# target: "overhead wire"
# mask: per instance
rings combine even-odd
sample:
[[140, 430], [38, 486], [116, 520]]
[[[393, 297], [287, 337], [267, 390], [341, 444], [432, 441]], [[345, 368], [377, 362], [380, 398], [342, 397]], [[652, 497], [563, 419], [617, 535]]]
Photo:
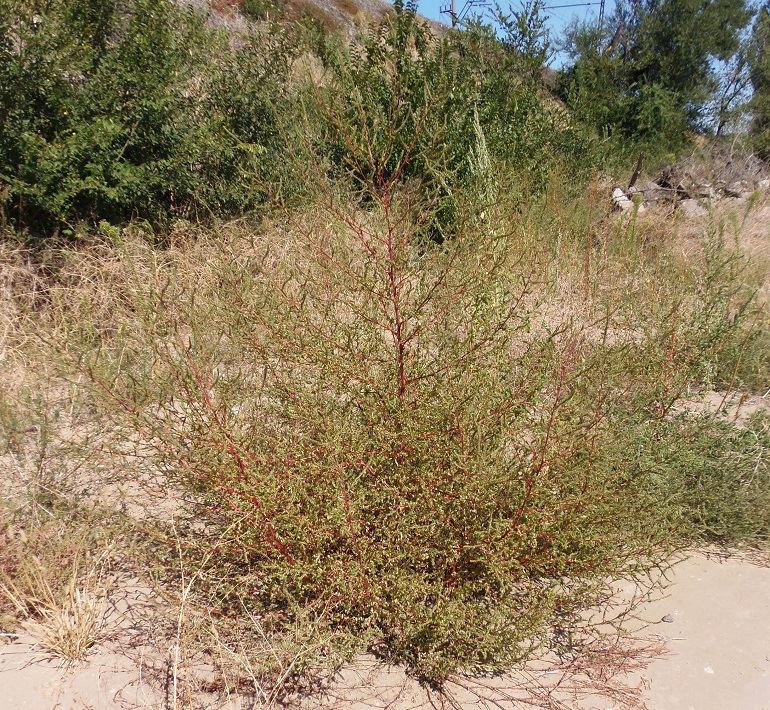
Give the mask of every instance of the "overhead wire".
[[550, 10], [570, 8], [591, 6], [602, 5], [601, 1], [594, 1], [590, 2], [585, 2], [548, 6], [543, 6], [542, 10]]

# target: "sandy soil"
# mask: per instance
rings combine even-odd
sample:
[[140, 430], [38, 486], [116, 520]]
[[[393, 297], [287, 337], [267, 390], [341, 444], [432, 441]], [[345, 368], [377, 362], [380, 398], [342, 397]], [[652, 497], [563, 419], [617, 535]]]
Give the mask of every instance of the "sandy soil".
[[[650, 710], [770, 710], [770, 568], [745, 558], [698, 554], [674, 566], [665, 595], [639, 608], [634, 636], [653, 642], [663, 641], [667, 652], [656, 658], [643, 659], [647, 667], [620, 679], [604, 678], [598, 670], [593, 680], [594, 691], [605, 685], [608, 694], [583, 693], [577, 701], [566, 675], [544, 667], [501, 678], [466, 682], [452, 686], [453, 699], [463, 708], [508, 708], [535, 707], [595, 709], [646, 707]], [[92, 655], [88, 662], [72, 670], [64, 670], [39, 655], [31, 638], [23, 637], [0, 646], [0, 710], [63, 710], [172, 707], [168, 693], [134, 653], [131, 658], [113, 651], [107, 645]], [[400, 670], [365, 662], [344, 670], [322, 697], [297, 699], [304, 708], [388, 708], [400, 710], [449, 706], [446, 701], [409, 681]], [[216, 701], [212, 698], [198, 707], [253, 708], [253, 700], [233, 698]], [[520, 699], [526, 681], [532, 692], [531, 704], [522, 705]], [[544, 692], [558, 682], [565, 684], [562, 694]], [[639, 698], [633, 691], [640, 686]], [[185, 702], [177, 707], [191, 707]]]
[[770, 569], [742, 560], [697, 556], [675, 567], [674, 583], [669, 590], [670, 596], [643, 609], [641, 615], [652, 621], [665, 617], [673, 619], [672, 623], [661, 622], [654, 628], [666, 641], [671, 653], [667, 658], [656, 660], [645, 670], [651, 684], [646, 696], [650, 710], [770, 710]]

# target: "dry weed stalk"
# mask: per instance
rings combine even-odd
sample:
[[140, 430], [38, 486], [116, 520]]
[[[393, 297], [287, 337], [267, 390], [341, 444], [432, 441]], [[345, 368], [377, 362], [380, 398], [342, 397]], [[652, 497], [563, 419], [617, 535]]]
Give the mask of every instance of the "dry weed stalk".
[[107, 602], [107, 590], [103, 573], [113, 550], [109, 547], [90, 565], [83, 575], [80, 555], [75, 556], [66, 588], [57, 593], [49, 582], [49, 574], [37, 556], [32, 556], [30, 564], [24, 566], [17, 581], [4, 575], [0, 582], [0, 591], [14, 606], [23, 619], [22, 625], [33, 637], [46, 653], [71, 664], [86, 658], [96, 644], [104, 638], [107, 632], [105, 621]]

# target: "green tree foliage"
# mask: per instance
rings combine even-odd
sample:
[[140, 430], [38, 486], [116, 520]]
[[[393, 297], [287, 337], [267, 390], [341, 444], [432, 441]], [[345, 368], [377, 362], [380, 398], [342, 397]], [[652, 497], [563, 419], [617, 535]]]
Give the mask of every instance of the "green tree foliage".
[[261, 37], [261, 54], [255, 50], [256, 40], [234, 56], [224, 38], [204, 29], [203, 18], [177, 8], [171, 0], [135, 0], [121, 4], [99, 0], [31, 0], [20, 5], [12, 0], [0, 0], [0, 109], [0, 175], [7, 218], [37, 234], [47, 234], [82, 220], [124, 220], [134, 215], [159, 221], [195, 208], [218, 213], [251, 207], [255, 197], [239, 183], [239, 165], [264, 155], [274, 136], [274, 120], [267, 94], [286, 74], [286, 42]]
[[8, 183], [18, 224], [55, 224], [57, 219], [69, 221], [100, 215], [109, 218], [127, 214], [140, 205], [151, 214], [162, 195], [184, 199], [195, 187], [192, 173], [178, 168], [194, 160], [193, 137], [197, 129], [184, 90], [194, 57], [195, 35], [199, 28], [192, 18], [175, 12], [170, 3], [138, 0], [122, 23], [113, 3], [78, 0], [71, 2], [27, 3], [16, 13], [5, 4], [2, 15], [12, 19], [3, 26], [4, 41], [14, 47], [2, 55], [0, 99], [3, 112], [2, 166], [3, 180]]
[[718, 89], [718, 79], [713, 61], [729, 62], [739, 50], [741, 33], [752, 17], [745, 0], [646, 0], [642, 2], [621, 3], [607, 28], [597, 29], [577, 22], [567, 32], [566, 47], [574, 61], [563, 78], [562, 92], [572, 109], [602, 132], [638, 141], [673, 146], [682, 141], [686, 130], [702, 127], [704, 107]]
[[770, 4], [766, 3], [759, 11], [753, 28], [751, 40], [749, 44], [748, 57], [751, 81], [754, 91], [754, 95], [750, 105], [752, 116], [752, 123], [751, 128], [756, 149], [762, 157], [767, 158], [770, 154]]
[[526, 193], [543, 190], [554, 170], [579, 171], [586, 166], [586, 158], [589, 153], [583, 128], [571, 120], [561, 105], [551, 99], [544, 80], [545, 66], [550, 54], [550, 41], [544, 26], [541, 3], [536, 1], [524, 5], [520, 10], [507, 13], [497, 6], [496, 19], [502, 32], [494, 32], [492, 27], [476, 29], [476, 37], [470, 32], [458, 37], [460, 56], [478, 56], [474, 76], [479, 77], [479, 111], [490, 151], [505, 174], [512, 177]]

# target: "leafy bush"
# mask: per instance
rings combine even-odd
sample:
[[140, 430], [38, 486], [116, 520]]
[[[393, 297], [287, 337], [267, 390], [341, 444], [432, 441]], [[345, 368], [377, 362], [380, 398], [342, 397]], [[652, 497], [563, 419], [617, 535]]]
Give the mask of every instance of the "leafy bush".
[[[154, 533], [203, 570], [199, 603], [224, 614], [245, 608], [273, 630], [313, 614], [317, 637], [343, 655], [367, 649], [404, 664], [422, 680], [437, 685], [458, 669], [500, 670], [511, 666], [544, 640], [555, 617], [574, 618], [612, 579], [644, 574], [680, 542], [681, 508], [662, 494], [671, 481], [629, 456], [631, 443], [654, 441], [655, 427], [701, 366], [705, 355], [726, 337], [717, 257], [708, 262], [707, 289], [696, 276], [658, 288], [666, 307], [626, 289], [640, 316], [625, 325], [608, 310], [600, 339], [590, 327], [544, 315], [533, 283], [541, 242], [530, 247], [509, 235], [519, 216], [491, 203], [483, 216], [462, 206], [455, 236], [438, 246], [420, 234], [443, 188], [399, 181], [417, 147], [392, 155], [393, 144], [372, 131], [359, 149], [363, 178], [352, 195], [326, 176], [311, 143], [307, 154], [308, 191], [317, 210], [287, 213], [280, 229], [221, 244], [205, 258], [207, 278], [187, 278], [153, 259], [139, 258], [132, 293], [132, 322], [111, 335], [81, 317], [67, 327], [67, 345], [103, 397], [118, 440], [140, 440], [162, 489], [183, 500], [172, 525], [159, 519]], [[346, 143], [361, 139], [358, 126], [351, 127]], [[607, 343], [609, 329], [620, 342]]]
[[255, 40], [233, 55], [225, 39], [203, 28], [203, 18], [179, 8], [171, 1], [136, 0], [127, 4], [86, 0], [51, 2], [41, 9], [34, 2], [10, 3], [4, 0], [0, 39], [6, 50], [0, 53], [0, 118], [3, 128], [0, 140], [0, 170], [6, 219], [42, 237], [83, 220], [120, 222], [134, 215], [160, 222], [193, 210], [226, 215], [254, 206], [260, 200], [241, 180], [240, 166], [254, 167], [276, 162], [259, 159], [275, 147], [275, 112], [271, 102], [281, 81], [285, 79], [289, 49], [284, 37], [267, 35], [260, 41], [261, 55], [253, 51]]
[[[148, 492], [158, 489], [163, 502], [138, 522], [160, 587], [172, 590], [181, 566], [197, 570], [188, 602], [214, 613], [254, 620], [268, 636], [299, 633], [311, 648], [293, 668], [368, 651], [406, 664], [413, 674], [435, 685], [457, 670], [502, 670], [525, 658], [557, 625], [579, 624], [580, 612], [616, 578], [640, 575], [692, 539], [762, 540], [766, 529], [764, 473], [752, 480], [749, 462], [764, 451], [740, 434], [710, 447], [723, 428], [706, 421], [670, 421], [672, 406], [690, 384], [711, 372], [714, 355], [732, 343], [741, 321], [733, 318], [745, 300], [735, 257], [717, 237], [684, 267], [664, 245], [645, 251], [641, 237], [620, 235], [600, 248], [587, 238], [583, 215], [570, 203], [561, 216], [533, 200], [530, 214], [497, 202], [482, 217], [471, 203], [454, 237], [439, 245], [419, 236], [434, 203], [421, 187], [392, 181], [362, 197], [315, 171], [314, 154], [308, 151], [308, 174], [321, 177], [305, 186], [315, 208], [284, 213], [259, 227], [230, 226], [156, 253], [130, 229], [111, 234], [125, 249], [72, 252], [62, 263], [85, 262], [80, 280], [62, 276], [50, 299], [62, 298], [58, 342], [93, 384], [106, 416], [99, 428], [115, 439], [94, 454], [125, 454]], [[602, 281], [580, 290], [585, 273]], [[563, 269], [552, 278], [557, 256]], [[579, 256], [593, 248], [590, 263]]]
[[9, 200], [15, 206], [17, 225], [34, 224], [51, 230], [61, 220], [68, 222], [100, 216], [112, 219], [127, 216], [141, 204], [145, 215], [152, 215], [171, 199], [185, 199], [195, 188], [195, 178], [188, 166], [197, 159], [192, 149], [196, 130], [192, 117], [192, 106], [184, 91], [195, 62], [187, 48], [198, 46], [199, 27], [189, 17], [173, 9], [172, 3], [134, 3], [128, 16], [121, 19], [114, 4], [86, 1], [71, 3], [53, 3], [39, 16], [33, 3], [3, 9], [3, 16], [11, 19], [3, 26], [4, 41], [17, 43], [18, 50], [2, 53], [2, 94], [3, 118], [2, 173], [10, 187]]
[[719, 0], [706, 4], [687, 0], [662, 0], [645, 3], [619, 3], [613, 15], [598, 29], [592, 23], [575, 21], [567, 30], [564, 46], [572, 61], [561, 77], [561, 95], [580, 119], [595, 127], [600, 136], [614, 136], [619, 149], [631, 141], [651, 154], [680, 149], [687, 140], [687, 132], [708, 130], [708, 102], [714, 98], [718, 89], [717, 67], [736, 58], [741, 45], [741, 35], [751, 19], [753, 12], [743, 0]]

